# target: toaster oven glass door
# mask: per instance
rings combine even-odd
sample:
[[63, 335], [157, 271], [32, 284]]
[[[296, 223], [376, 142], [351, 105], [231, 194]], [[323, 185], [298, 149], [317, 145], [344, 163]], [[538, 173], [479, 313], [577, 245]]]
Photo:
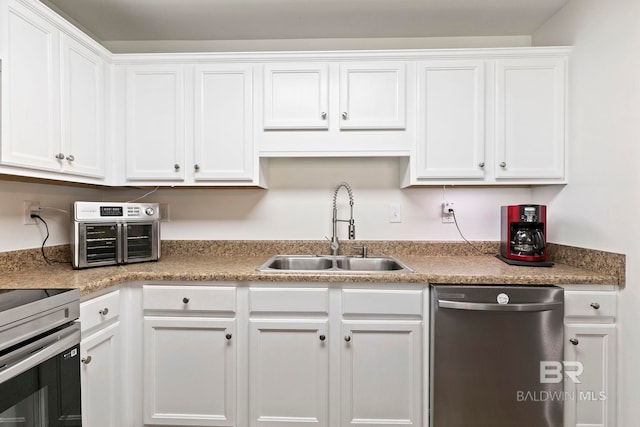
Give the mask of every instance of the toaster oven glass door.
[[157, 240], [158, 241], [157, 235], [158, 231], [157, 222], [152, 222], [148, 223], [128, 223], [123, 226], [123, 235], [124, 247], [123, 262], [137, 262], [153, 260], [158, 258]]
[[119, 257], [119, 247], [118, 243], [119, 237], [118, 238], [120, 225], [112, 222], [107, 224], [88, 224], [85, 226], [86, 240], [85, 238], [86, 245], [85, 249], [86, 263], [90, 265], [101, 264], [117, 264]]

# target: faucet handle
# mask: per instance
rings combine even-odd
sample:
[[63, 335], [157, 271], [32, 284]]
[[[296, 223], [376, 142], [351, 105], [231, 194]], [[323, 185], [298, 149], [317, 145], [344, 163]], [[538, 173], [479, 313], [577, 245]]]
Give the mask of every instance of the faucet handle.
[[361, 257], [363, 258], [367, 258], [368, 254], [368, 250], [367, 246], [363, 246], [365, 245], [361, 246], [357, 246], [353, 247], [353, 249], [362, 251], [361, 252]]

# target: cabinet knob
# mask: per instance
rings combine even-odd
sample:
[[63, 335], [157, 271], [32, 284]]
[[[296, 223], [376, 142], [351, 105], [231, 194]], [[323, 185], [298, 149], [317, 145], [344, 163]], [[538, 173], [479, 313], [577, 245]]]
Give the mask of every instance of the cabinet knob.
[[174, 163], [174, 169], [176, 172], [180, 170], [180, 165], [176, 163], [175, 165]]
[[484, 168], [485, 166], [485, 162], [481, 162], [477, 165], [481, 168]]
[[500, 167], [505, 168], [506, 166], [506, 162], [501, 162], [499, 165]]
[[197, 164], [194, 165], [194, 169], [197, 173], [200, 169], [200, 166]]
[[341, 117], [342, 115], [342, 119], [347, 120], [348, 120], [348, 116], [349, 117], [347, 112], [342, 112]]
[[102, 316], [105, 316], [109, 313], [109, 309], [106, 307], [102, 309], [97, 312]]
[[572, 338], [568, 341], [570, 341], [570, 343], [574, 345], [574, 346], [579, 344], [579, 340], [575, 338]]
[[232, 335], [231, 333], [227, 333], [225, 336], [225, 337], [227, 340], [231, 340], [232, 339]]
[[184, 297], [182, 300], [182, 301], [184, 304], [188, 304], [190, 301], [191, 300], [187, 297]]
[[84, 358], [81, 359], [81, 363], [85, 364], [83, 365], [87, 365], [92, 362], [92, 357], [89, 355]]
[[73, 155], [68, 155], [66, 158], [67, 161], [72, 162], [76, 159], [75, 158]]
[[593, 309], [598, 310], [600, 308], [600, 304], [596, 302], [592, 303], [590, 305]]
[[350, 342], [351, 340], [351, 336], [348, 335], [344, 337], [344, 339], [346, 342]]
[[320, 335], [319, 337], [320, 341], [325, 341], [326, 337], [325, 335]]
[[58, 153], [55, 157], [56, 159], [61, 160], [65, 159], [65, 155], [62, 153]]
[[324, 120], [326, 120], [327, 116], [327, 113], [325, 112], [321, 112], [321, 118]]

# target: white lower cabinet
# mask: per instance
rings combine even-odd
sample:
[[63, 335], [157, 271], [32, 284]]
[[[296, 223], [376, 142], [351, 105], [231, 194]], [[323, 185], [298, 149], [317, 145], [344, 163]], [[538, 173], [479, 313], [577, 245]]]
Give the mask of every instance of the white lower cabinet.
[[144, 317], [144, 347], [145, 351], [144, 382], [144, 423], [154, 425], [207, 426], [235, 426], [235, 394], [236, 364], [234, 338], [235, 334], [235, 319], [186, 318], [174, 317]]
[[603, 291], [565, 291], [565, 392], [565, 427], [616, 427], [616, 393], [617, 365], [616, 361], [617, 339], [615, 292]]
[[364, 426], [378, 426], [421, 425], [423, 405], [422, 397], [424, 356], [422, 334], [423, 290], [381, 290], [321, 288], [260, 288], [250, 290], [249, 351], [249, 426]]
[[81, 359], [81, 369], [82, 411], [83, 425], [94, 427], [122, 427], [124, 419], [120, 400], [125, 383], [121, 377], [120, 361], [123, 348], [121, 344], [121, 328], [119, 319], [120, 307], [120, 291], [116, 291], [90, 300], [81, 304], [80, 317], [82, 336], [80, 345]]
[[236, 398], [237, 366], [235, 302], [236, 289], [232, 287], [196, 286], [170, 286], [152, 285], [143, 287], [143, 308], [144, 312], [143, 329], [143, 417], [145, 425], [202, 426], [228, 427], [236, 425]]

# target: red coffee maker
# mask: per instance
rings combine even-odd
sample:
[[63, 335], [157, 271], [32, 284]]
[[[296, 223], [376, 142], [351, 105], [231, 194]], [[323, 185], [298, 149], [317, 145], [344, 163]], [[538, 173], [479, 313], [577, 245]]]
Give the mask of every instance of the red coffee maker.
[[553, 263], [547, 261], [546, 232], [546, 205], [510, 205], [501, 207], [501, 237], [500, 252], [498, 258], [511, 265], [552, 267]]

